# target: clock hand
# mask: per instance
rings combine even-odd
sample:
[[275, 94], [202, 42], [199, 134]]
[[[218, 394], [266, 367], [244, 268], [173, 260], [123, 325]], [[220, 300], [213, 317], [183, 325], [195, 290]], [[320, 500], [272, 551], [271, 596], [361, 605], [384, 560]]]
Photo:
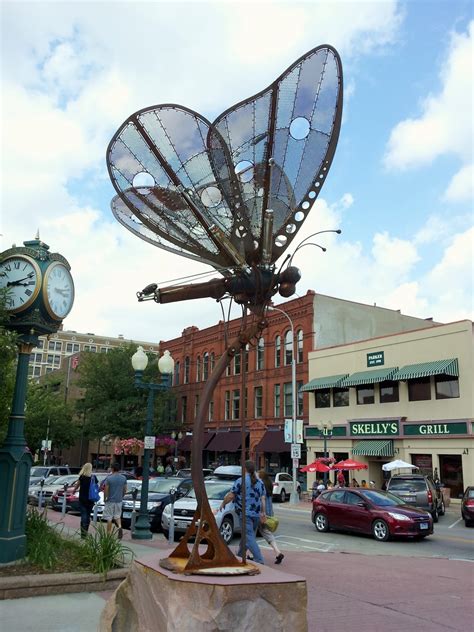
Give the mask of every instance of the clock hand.
[[7, 284], [7, 288], [8, 287], [15, 285], [20, 285], [22, 281], [26, 281], [25, 280], [33, 277], [34, 276], [34, 272], [31, 272], [25, 277], [24, 278], [13, 281], [9, 281]]

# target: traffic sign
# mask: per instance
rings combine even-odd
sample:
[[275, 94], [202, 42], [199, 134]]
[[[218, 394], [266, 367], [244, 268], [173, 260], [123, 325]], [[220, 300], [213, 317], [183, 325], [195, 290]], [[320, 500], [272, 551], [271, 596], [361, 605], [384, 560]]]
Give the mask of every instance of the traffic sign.
[[144, 448], [149, 450], [154, 449], [155, 449], [155, 436], [145, 436], [144, 441]]
[[291, 448], [291, 457], [294, 459], [301, 459], [301, 444], [292, 443]]

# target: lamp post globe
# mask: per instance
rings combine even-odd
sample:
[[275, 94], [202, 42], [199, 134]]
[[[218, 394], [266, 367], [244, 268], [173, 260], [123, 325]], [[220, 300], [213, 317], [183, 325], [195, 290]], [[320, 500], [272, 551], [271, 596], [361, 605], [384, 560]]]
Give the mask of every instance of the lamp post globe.
[[169, 350], [165, 350], [163, 355], [160, 358], [158, 362], [158, 366], [161, 374], [168, 375], [173, 374], [174, 368], [174, 361], [170, 354]]
[[136, 351], [131, 358], [132, 366], [135, 371], [141, 371], [143, 372], [146, 368], [148, 364], [148, 358], [142, 346], [139, 346]]

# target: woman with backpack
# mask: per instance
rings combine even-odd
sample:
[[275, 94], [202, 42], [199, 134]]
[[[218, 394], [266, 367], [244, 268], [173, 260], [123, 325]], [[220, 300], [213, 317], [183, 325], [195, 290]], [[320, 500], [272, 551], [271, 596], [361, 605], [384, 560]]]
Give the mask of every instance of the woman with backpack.
[[[268, 474], [265, 470], [258, 470], [258, 477], [263, 483], [265, 488], [266, 500], [265, 504], [266, 510], [266, 516], [274, 517], [272, 500], [273, 496], [273, 484]], [[266, 524], [261, 522], [259, 527], [261, 535], [272, 548], [276, 555], [275, 564], [280, 564], [284, 558], [284, 554], [279, 549], [276, 543], [276, 539], [275, 537]]]
[[92, 499], [98, 494], [98, 482], [96, 476], [92, 474], [92, 463], [85, 463], [79, 473], [79, 478], [74, 487], [75, 492], [79, 488], [80, 525], [81, 537], [84, 539], [87, 535], [90, 523], [90, 515], [96, 501]]

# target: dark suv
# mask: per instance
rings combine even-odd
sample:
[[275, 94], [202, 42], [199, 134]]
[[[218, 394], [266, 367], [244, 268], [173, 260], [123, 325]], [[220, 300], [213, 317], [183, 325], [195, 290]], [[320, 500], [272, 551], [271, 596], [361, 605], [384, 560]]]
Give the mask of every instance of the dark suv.
[[440, 486], [436, 485], [431, 477], [427, 476], [411, 474], [405, 475], [394, 475], [389, 481], [387, 487], [388, 491], [402, 499], [406, 504], [416, 506], [424, 509], [430, 512], [433, 518], [433, 522], [438, 522], [438, 517], [445, 514], [445, 505]]

